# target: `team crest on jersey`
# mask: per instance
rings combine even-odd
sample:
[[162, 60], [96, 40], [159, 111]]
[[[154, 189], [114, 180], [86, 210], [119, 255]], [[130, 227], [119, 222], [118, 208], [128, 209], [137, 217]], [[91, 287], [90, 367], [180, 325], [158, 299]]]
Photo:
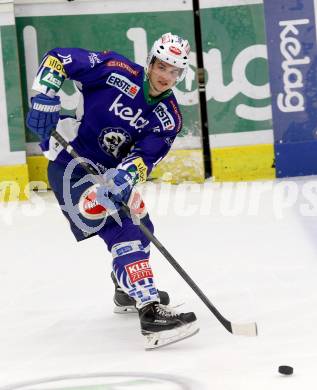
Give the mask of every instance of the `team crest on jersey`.
[[173, 117], [168, 111], [168, 110], [167, 106], [163, 103], [159, 103], [155, 109], [154, 108], [154, 112], [160, 121], [162, 125], [164, 130], [173, 130], [175, 127], [175, 122]]
[[134, 99], [138, 92], [139, 92], [140, 88], [139, 86], [132, 82], [127, 78], [117, 73], [111, 73], [106, 82], [107, 84], [112, 86], [118, 89], [126, 95], [133, 99]]
[[130, 134], [120, 127], [116, 128], [112, 127], [107, 127], [102, 130], [98, 138], [99, 145], [104, 152], [118, 158], [123, 147], [131, 143], [131, 138]]

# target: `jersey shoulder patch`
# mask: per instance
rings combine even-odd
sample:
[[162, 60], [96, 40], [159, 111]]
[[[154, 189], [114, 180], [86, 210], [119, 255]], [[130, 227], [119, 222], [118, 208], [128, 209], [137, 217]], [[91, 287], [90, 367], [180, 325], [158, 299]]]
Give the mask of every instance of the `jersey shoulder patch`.
[[53, 55], [48, 53], [44, 58], [41, 64], [38, 72], [34, 80], [32, 87], [35, 91], [48, 95], [46, 96], [54, 97], [57, 92], [58, 92], [67, 76], [64, 66], [60, 59]]
[[48, 55], [44, 61], [43, 66], [43, 68], [45, 68], [50, 72], [55, 72], [62, 76], [66, 77], [67, 76], [63, 65], [59, 58], [56, 57], [51, 55]]

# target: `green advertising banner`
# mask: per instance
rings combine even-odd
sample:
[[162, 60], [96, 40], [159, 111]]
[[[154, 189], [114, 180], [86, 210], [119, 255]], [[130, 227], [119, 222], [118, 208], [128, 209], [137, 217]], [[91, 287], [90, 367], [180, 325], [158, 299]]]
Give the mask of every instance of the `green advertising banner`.
[[271, 101], [268, 70], [266, 38], [265, 34], [263, 0], [199, 0], [202, 38], [203, 58], [205, 73], [209, 141], [211, 149], [212, 170], [215, 180], [222, 181], [236, 181], [245, 180], [268, 179], [275, 178]]
[[212, 147], [273, 143], [271, 104], [268, 70], [263, 5], [261, 0], [200, 0], [200, 7], [202, 38], [202, 43], [204, 54], [204, 65], [206, 72], [206, 94], [209, 126], [210, 142]]
[[24, 125], [20, 81], [19, 65], [15, 24], [14, 20], [13, 1], [4, 3], [0, 3], [0, 166], [25, 163], [25, 146]]
[[0, 1], [0, 202], [11, 200], [26, 199], [28, 195], [28, 171], [26, 163], [24, 120], [22, 106], [18, 53], [13, 4], [13, 1]]

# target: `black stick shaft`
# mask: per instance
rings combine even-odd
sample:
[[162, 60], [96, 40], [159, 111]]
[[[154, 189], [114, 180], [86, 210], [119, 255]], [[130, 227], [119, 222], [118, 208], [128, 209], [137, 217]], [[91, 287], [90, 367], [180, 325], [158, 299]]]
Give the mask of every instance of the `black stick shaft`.
[[[144, 234], [155, 246], [162, 254], [166, 259], [185, 281], [193, 290], [220, 322], [228, 331], [232, 333], [232, 329], [231, 322], [222, 316], [222, 315], [192, 279], [186, 272], [179, 264], [169, 252], [144, 224], [140, 221], [139, 227]], [[87, 171], [85, 172], [92, 174], [96, 176], [97, 173], [95, 169], [84, 160], [82, 158], [70, 144], [55, 130], [53, 130], [52, 135], [73, 158], [77, 160], [82, 167]], [[128, 206], [123, 203], [122, 206], [123, 211], [130, 217], [130, 210]], [[97, 180], [95, 181], [99, 183], [103, 180]]]
[[[208, 308], [216, 317], [228, 331], [232, 333], [232, 327], [230, 321], [224, 318], [220, 312], [217, 309], [210, 301], [207, 297], [193, 280], [169, 252], [153, 234], [149, 231], [145, 225], [141, 221], [140, 226], [141, 230], [147, 238], [151, 241], [178, 273], [192, 289], [205, 304]], [[127, 211], [124, 209], [125, 213]]]

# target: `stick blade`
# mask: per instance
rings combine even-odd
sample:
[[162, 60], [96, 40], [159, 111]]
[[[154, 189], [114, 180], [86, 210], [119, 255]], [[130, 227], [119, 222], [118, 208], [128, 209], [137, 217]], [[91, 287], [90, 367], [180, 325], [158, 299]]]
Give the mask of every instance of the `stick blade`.
[[232, 333], [232, 334], [237, 335], [241, 335], [251, 337], [256, 337], [258, 334], [257, 325], [254, 321], [253, 323], [237, 324], [231, 323]]

